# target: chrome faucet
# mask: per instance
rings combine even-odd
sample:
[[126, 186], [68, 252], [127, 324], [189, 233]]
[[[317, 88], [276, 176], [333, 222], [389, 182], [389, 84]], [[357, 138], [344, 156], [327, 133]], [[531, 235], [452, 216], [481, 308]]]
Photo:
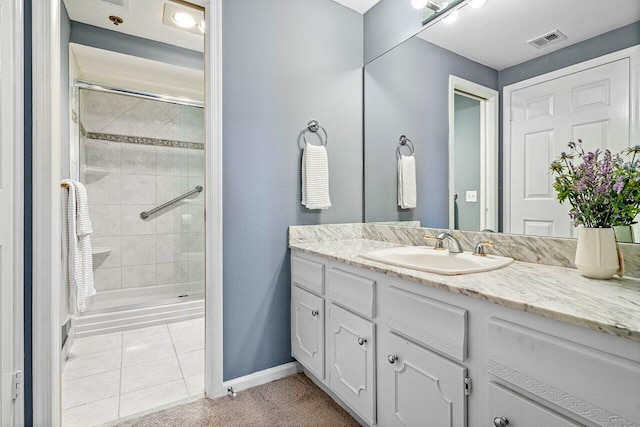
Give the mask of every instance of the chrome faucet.
[[463, 253], [463, 250], [461, 246], [460, 242], [457, 237], [448, 232], [444, 231], [436, 235], [435, 238], [436, 240], [441, 242], [446, 239], [448, 243], [448, 248], [450, 253]]

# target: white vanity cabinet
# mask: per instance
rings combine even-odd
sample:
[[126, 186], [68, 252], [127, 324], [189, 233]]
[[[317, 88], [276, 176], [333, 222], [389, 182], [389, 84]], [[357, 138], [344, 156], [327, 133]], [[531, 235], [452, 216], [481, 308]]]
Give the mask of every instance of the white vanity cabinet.
[[371, 424], [375, 424], [376, 390], [375, 359], [376, 340], [375, 331], [375, 324], [334, 304], [331, 304], [327, 321], [329, 325], [328, 365], [330, 370], [329, 379], [329, 387], [366, 421]]
[[292, 354], [321, 385], [362, 422], [372, 426], [469, 427], [505, 426], [518, 427], [544, 427], [597, 426], [624, 427], [640, 426], [640, 343], [490, 302], [294, 250], [292, 254]]
[[382, 353], [386, 355], [385, 360], [381, 367], [379, 386], [380, 393], [379, 406], [379, 425], [384, 426], [422, 426], [445, 427], [466, 427], [466, 409], [465, 380], [468, 369], [391, 332], [386, 332], [384, 339], [385, 343]]
[[319, 378], [324, 378], [324, 300], [296, 286], [293, 286], [291, 299], [292, 311], [292, 317], [291, 321], [292, 329], [292, 355], [310, 371]]

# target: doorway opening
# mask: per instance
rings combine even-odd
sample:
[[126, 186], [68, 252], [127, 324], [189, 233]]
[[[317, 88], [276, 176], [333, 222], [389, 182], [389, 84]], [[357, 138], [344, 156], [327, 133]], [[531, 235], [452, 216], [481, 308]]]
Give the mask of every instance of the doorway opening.
[[494, 90], [451, 75], [449, 82], [449, 228], [476, 231], [486, 230], [498, 232], [498, 92]]

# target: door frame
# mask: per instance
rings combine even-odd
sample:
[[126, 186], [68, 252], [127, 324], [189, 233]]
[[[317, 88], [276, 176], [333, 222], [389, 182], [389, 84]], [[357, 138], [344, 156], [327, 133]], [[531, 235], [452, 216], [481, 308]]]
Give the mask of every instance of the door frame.
[[625, 58], [629, 58], [630, 68], [630, 127], [629, 131], [630, 141], [637, 141], [640, 137], [640, 44], [625, 49], [582, 62], [508, 85], [503, 88], [503, 109], [502, 113], [503, 123], [503, 138], [502, 142], [503, 154], [503, 233], [510, 233], [511, 182], [511, 128], [512, 106], [512, 93], [525, 88], [607, 64]]
[[499, 92], [495, 90], [450, 74], [449, 79], [449, 101], [448, 105], [449, 133], [448, 145], [449, 171], [449, 229], [455, 229], [455, 203], [454, 199], [455, 191], [454, 183], [455, 177], [454, 169], [455, 151], [455, 92], [463, 92], [481, 100], [481, 134], [480, 151], [481, 155], [480, 162], [481, 166], [480, 193], [480, 230], [489, 228], [497, 231], [498, 221], [498, 142]]
[[[3, 26], [8, 27], [6, 34], [10, 36], [10, 43], [6, 44], [10, 58], [7, 69], [7, 75], [2, 78], [8, 82], [10, 88], [0, 101], [6, 114], [2, 118], [2, 127], [6, 129], [7, 139], [11, 145], [10, 149], [4, 152], [11, 158], [12, 167], [10, 180], [6, 183], [12, 202], [9, 224], [12, 231], [11, 240], [11, 252], [8, 257], [11, 262], [11, 283], [5, 284], [0, 292], [4, 315], [6, 307], [10, 309], [11, 318], [3, 317], [2, 348], [9, 344], [12, 353], [1, 356], [11, 359], [11, 372], [22, 371], [24, 376], [24, 282], [23, 278], [24, 242], [24, 112], [24, 39], [23, 35], [24, 21], [24, 7], [23, 0], [8, 0]], [[24, 381], [22, 379], [21, 390], [9, 408], [5, 408], [2, 401], [2, 422], [6, 421], [7, 414], [12, 420], [12, 425], [19, 426], [24, 425]], [[14, 386], [14, 375], [9, 378], [2, 375], [3, 400], [6, 392], [11, 393]], [[3, 413], [8, 409], [10, 414]], [[12, 381], [9, 385], [4, 382]]]
[[[60, 35], [60, 0], [39, 0], [32, 3], [33, 43], [33, 305], [33, 425], [59, 426], [61, 414], [60, 338], [59, 323], [60, 267], [60, 160], [61, 144], [60, 125], [62, 118], [60, 107], [60, 53], [62, 49]], [[222, 189], [222, 0], [189, 0], [205, 9], [206, 28], [215, 30], [206, 32], [205, 39], [205, 116], [206, 120], [205, 179], [206, 244], [205, 299], [205, 389], [207, 396], [214, 398], [226, 394], [223, 384], [223, 314]]]

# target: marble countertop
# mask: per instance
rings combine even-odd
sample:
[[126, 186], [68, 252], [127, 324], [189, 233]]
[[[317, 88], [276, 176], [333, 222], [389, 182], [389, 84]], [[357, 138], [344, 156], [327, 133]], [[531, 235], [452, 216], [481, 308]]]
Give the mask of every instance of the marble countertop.
[[452, 276], [445, 276], [388, 265], [358, 257], [362, 253], [378, 249], [402, 246], [398, 244], [374, 240], [356, 239], [332, 241], [289, 244], [290, 248], [392, 276], [499, 304], [512, 308], [536, 314], [640, 342], [640, 279], [630, 279], [594, 280], [583, 277], [574, 269], [516, 261], [507, 267], [489, 272]]

